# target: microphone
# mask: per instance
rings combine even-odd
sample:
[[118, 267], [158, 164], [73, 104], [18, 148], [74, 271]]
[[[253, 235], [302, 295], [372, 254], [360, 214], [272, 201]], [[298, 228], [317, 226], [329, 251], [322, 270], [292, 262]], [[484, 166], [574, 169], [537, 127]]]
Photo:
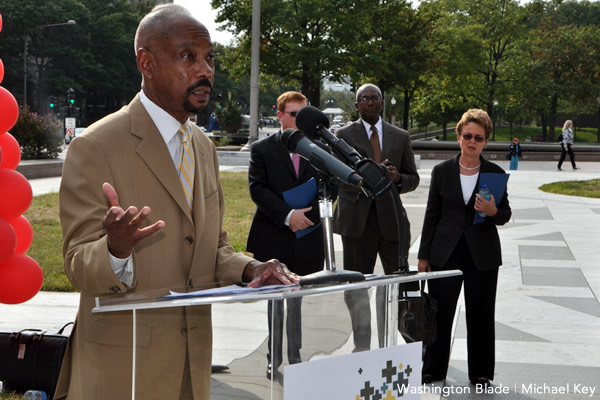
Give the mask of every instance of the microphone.
[[299, 110], [296, 119], [296, 126], [305, 133], [307, 137], [321, 138], [329, 145], [335, 155], [337, 155], [342, 161], [360, 174], [363, 178], [363, 192], [366, 188], [368, 196], [381, 197], [391, 188], [392, 182], [386, 167], [378, 164], [374, 161], [360, 155], [358, 151], [341, 139], [336, 136], [327, 129], [329, 126], [329, 121], [327, 117], [323, 112], [316, 108], [311, 106], [307, 106]]
[[363, 178], [352, 169], [337, 159], [326, 151], [310, 140], [308, 140], [302, 132], [291, 129], [286, 129], [282, 134], [281, 139], [283, 143], [290, 152], [296, 153], [310, 162], [311, 166], [323, 173], [338, 179], [347, 184], [360, 188], [362, 185]]

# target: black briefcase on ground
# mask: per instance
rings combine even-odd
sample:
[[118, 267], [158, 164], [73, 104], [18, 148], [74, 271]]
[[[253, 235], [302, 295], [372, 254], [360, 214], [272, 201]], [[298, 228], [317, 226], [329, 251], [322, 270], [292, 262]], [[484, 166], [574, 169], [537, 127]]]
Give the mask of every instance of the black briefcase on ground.
[[32, 329], [25, 329], [18, 332], [0, 332], [0, 381], [4, 381], [4, 389], [19, 392], [24, 392], [28, 390], [40, 390], [45, 392], [49, 399], [53, 397], [61, 367], [66, 346], [69, 337], [63, 334], [64, 329], [73, 322], [70, 322], [62, 327], [57, 334], [46, 334], [46, 330]]
[[437, 301], [424, 290], [425, 286], [425, 282], [421, 282], [420, 298], [399, 302], [399, 311], [398, 328], [406, 343], [410, 343], [422, 341], [424, 345], [428, 345], [432, 343], [436, 340], [437, 329], [436, 325]]

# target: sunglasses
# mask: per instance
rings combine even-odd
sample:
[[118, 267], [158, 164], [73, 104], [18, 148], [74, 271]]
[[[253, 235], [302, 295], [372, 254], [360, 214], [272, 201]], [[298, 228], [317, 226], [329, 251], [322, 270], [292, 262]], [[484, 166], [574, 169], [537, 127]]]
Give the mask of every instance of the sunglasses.
[[285, 112], [289, 113], [291, 117], [296, 117], [298, 112], [299, 111], [294, 111], [288, 112], [290, 111], [282, 111]]
[[474, 135], [470, 133], [466, 133], [461, 136], [467, 141], [469, 141], [474, 138], [476, 142], [480, 143], [485, 141], [485, 137], [478, 135]]

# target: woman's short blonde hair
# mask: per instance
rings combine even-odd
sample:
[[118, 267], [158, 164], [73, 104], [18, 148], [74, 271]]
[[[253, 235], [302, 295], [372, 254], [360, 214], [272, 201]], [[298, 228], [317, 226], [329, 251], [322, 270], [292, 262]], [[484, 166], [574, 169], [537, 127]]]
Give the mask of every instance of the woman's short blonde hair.
[[492, 122], [487, 112], [481, 109], [468, 109], [462, 116], [460, 120], [456, 126], [456, 132], [459, 137], [462, 133], [463, 126], [470, 122], [474, 122], [482, 126], [485, 130], [485, 136], [488, 140], [493, 128]]
[[563, 131], [567, 129], [572, 127], [573, 125], [572, 120], [566, 120], [563, 126]]

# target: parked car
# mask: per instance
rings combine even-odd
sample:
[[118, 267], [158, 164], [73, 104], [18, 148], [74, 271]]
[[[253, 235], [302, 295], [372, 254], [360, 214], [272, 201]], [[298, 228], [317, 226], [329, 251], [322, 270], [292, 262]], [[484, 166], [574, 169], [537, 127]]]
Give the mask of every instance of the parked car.
[[76, 127], [75, 130], [74, 135], [70, 136], [72, 135], [65, 134], [65, 144], [68, 145], [72, 139], [73, 139], [83, 132], [86, 128], [87, 127]]
[[330, 127], [330, 131], [333, 133], [335, 133], [336, 130], [342, 127], [340, 126], [342, 125], [336, 124], [335, 124]]

